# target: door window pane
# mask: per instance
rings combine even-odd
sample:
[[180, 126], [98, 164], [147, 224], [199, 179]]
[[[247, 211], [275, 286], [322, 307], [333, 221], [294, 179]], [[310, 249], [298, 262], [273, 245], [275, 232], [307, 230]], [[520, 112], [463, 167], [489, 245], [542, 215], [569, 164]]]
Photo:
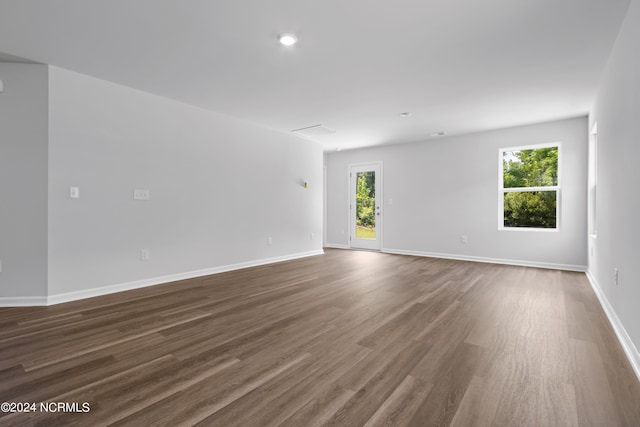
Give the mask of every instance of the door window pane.
[[376, 219], [375, 210], [375, 171], [367, 171], [357, 173], [356, 200], [356, 238], [372, 239], [376, 239], [375, 223]]

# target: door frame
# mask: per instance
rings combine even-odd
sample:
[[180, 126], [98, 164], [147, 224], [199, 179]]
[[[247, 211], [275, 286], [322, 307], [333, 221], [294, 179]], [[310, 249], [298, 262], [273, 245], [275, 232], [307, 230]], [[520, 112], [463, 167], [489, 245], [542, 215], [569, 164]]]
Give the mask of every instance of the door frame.
[[323, 165], [323, 248], [327, 246], [327, 222], [328, 214], [327, 205], [328, 207], [327, 200], [327, 169], [326, 165]]
[[382, 251], [383, 245], [384, 202], [383, 191], [384, 184], [383, 177], [383, 160], [376, 161], [353, 163], [348, 164], [347, 176], [348, 180], [348, 199], [347, 203], [348, 219], [348, 247], [351, 249], [367, 249], [354, 246], [356, 225], [355, 222], [355, 215], [353, 209], [355, 209], [355, 189], [352, 183], [352, 169], [356, 167], [370, 166], [377, 167], [379, 171], [379, 179], [377, 179], [380, 188], [376, 188], [376, 198], [379, 204], [379, 215], [376, 219], [376, 240], [378, 243], [378, 247], [370, 250]]

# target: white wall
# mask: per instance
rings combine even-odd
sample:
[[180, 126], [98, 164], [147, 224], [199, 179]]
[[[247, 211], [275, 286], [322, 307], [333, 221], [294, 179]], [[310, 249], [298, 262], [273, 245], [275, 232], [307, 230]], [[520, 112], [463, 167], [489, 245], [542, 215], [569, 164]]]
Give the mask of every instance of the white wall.
[[[589, 260], [589, 270], [635, 346], [637, 372], [640, 378], [640, 355], [636, 352], [640, 345], [640, 261], [640, 165], [640, 1], [632, 0], [601, 83], [596, 101], [590, 117], [591, 126], [597, 122], [598, 131], [596, 217], [597, 225], [597, 238], [589, 240], [594, 253]], [[614, 285], [613, 268], [619, 269], [619, 285]]]
[[[53, 295], [235, 264], [322, 251], [322, 148], [317, 144], [163, 98], [51, 66], [50, 70], [49, 193], [49, 293]], [[137, 188], [150, 190], [150, 201], [133, 201], [133, 192]], [[81, 199], [69, 199], [69, 186], [80, 186]], [[151, 252], [150, 261], [140, 261], [140, 251], [143, 247]], [[310, 181], [310, 188], [304, 189], [301, 184], [302, 179]], [[266, 244], [269, 236], [273, 237], [273, 245]]]
[[[348, 164], [353, 163], [383, 160], [384, 213], [383, 250], [433, 254], [473, 259], [478, 258], [571, 268], [584, 268], [587, 263], [587, 121], [585, 117], [434, 140], [417, 143], [332, 153], [325, 156], [328, 173], [327, 191], [328, 195], [328, 245], [348, 246]], [[561, 172], [562, 186], [560, 232], [547, 232], [498, 230], [498, 152], [499, 148], [549, 142], [561, 142]], [[468, 235], [468, 243], [464, 245], [460, 243], [460, 235]]]
[[[0, 63], [0, 77], [5, 83], [5, 92], [0, 95], [0, 261], [0, 305], [42, 304], [62, 301], [214, 271], [322, 253], [323, 178], [321, 146], [291, 135], [282, 134], [215, 113], [69, 71], [45, 65]], [[134, 188], [150, 189], [150, 201], [133, 201]], [[80, 199], [69, 198], [70, 186], [80, 187]], [[140, 249], [149, 249], [151, 260], [140, 261]], [[306, 189], [302, 187], [305, 180], [311, 185]]]
[[0, 298], [44, 296], [47, 291], [47, 95], [47, 67], [43, 65], [12, 63], [0, 63], [0, 79], [4, 80], [5, 90], [0, 95], [0, 258], [2, 265], [0, 276]]

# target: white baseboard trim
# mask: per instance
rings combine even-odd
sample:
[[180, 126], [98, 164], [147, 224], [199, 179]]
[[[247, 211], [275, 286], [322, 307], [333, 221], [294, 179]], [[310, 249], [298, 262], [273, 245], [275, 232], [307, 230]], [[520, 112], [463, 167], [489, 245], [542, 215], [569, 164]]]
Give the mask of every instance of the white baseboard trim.
[[639, 381], [640, 381], [640, 353], [631, 339], [619, 318], [607, 298], [602, 289], [590, 270], [586, 270], [586, 275], [604, 311], [607, 316], [626, 355]]
[[517, 260], [480, 257], [453, 254], [433, 253], [427, 252], [400, 250], [400, 249], [383, 248], [381, 252], [392, 254], [417, 256], [422, 257], [427, 257], [467, 261], [486, 263], [510, 265], [530, 267], [582, 272], [586, 272], [586, 266], [549, 263]]
[[0, 297], [0, 307], [18, 307], [39, 306], [43, 306], [47, 305], [47, 297], [37, 296], [39, 297]]
[[328, 243], [324, 245], [326, 248], [343, 249], [350, 249], [349, 245], [335, 244]]
[[4, 298], [0, 297], [0, 307], [33, 306], [41, 306], [58, 304], [68, 302], [104, 295], [187, 279], [205, 276], [236, 270], [281, 262], [287, 261], [324, 254], [323, 250], [313, 251], [251, 261], [229, 265], [181, 273], [139, 280], [125, 283], [54, 295], [46, 297], [14, 297]]

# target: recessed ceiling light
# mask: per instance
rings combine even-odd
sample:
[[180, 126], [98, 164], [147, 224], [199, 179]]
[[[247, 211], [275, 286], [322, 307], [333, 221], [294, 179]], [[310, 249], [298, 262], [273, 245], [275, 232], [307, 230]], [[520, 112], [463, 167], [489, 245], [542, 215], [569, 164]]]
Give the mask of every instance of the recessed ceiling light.
[[294, 45], [297, 41], [297, 37], [293, 34], [289, 33], [284, 33], [279, 36], [279, 40], [282, 45], [286, 46], [290, 46]]
[[400, 112], [400, 117], [406, 118], [407, 117], [411, 116], [412, 113], [410, 112], [402, 112], [401, 114]]

